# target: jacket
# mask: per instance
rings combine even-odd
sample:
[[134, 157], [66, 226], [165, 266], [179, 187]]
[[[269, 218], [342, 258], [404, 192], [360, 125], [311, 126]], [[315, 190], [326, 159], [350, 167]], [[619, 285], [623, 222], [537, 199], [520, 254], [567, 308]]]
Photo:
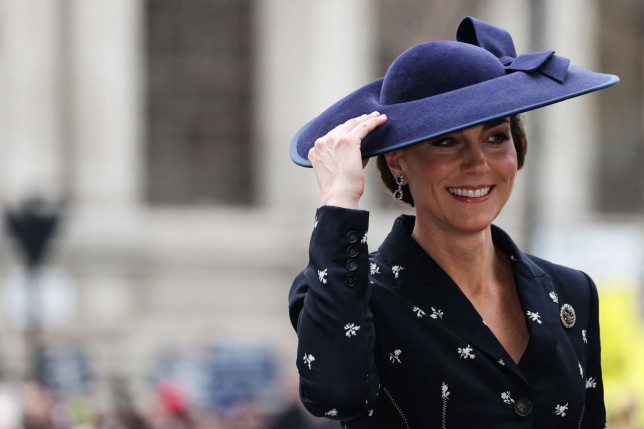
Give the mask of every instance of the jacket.
[[345, 429], [373, 428], [400, 429], [433, 428], [605, 428], [605, 416], [600, 355], [597, 290], [591, 279], [583, 273], [522, 253], [506, 233], [492, 225], [493, 242], [511, 260], [518, 292], [530, 335], [527, 347], [518, 364], [512, 360], [470, 302], [448, 275], [411, 238], [415, 217], [404, 215], [399, 217], [379, 250], [369, 255], [367, 243], [368, 212], [323, 205], [317, 212], [309, 252], [309, 265], [295, 278], [289, 294], [289, 315], [298, 337], [297, 365], [300, 376], [300, 396], [307, 409], [315, 415], [341, 420]]

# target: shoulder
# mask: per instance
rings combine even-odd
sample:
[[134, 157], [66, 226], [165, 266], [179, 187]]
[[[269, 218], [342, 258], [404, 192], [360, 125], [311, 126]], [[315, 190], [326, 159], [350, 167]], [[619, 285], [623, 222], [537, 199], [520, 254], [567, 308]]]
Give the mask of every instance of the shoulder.
[[571, 282], [580, 282], [583, 284], [587, 284], [590, 279], [585, 273], [579, 270], [569, 267], [557, 264], [533, 255], [526, 255], [528, 259], [541, 269], [545, 273], [554, 278], [564, 280]]
[[587, 274], [580, 270], [557, 264], [547, 260], [531, 255], [526, 255], [528, 259], [542, 270], [543, 272], [551, 277], [555, 283], [575, 285], [578, 287], [587, 287], [593, 283], [589, 276]]
[[597, 299], [597, 289], [592, 279], [583, 271], [554, 263], [550, 261], [531, 255], [526, 255], [530, 261], [540, 268], [546, 275], [550, 277], [559, 300], [560, 305], [566, 303], [575, 303], [578, 308], [588, 308], [595, 304]]

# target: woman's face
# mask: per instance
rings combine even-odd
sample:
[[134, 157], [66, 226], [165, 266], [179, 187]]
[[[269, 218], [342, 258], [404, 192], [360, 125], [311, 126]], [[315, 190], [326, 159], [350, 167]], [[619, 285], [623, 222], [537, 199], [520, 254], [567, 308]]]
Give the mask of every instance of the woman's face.
[[487, 228], [497, 216], [509, 198], [517, 171], [517, 154], [511, 134], [509, 118], [504, 118], [457, 132], [385, 155], [394, 175], [402, 171], [415, 203], [417, 217], [419, 222], [429, 222], [439, 228], [459, 232], [476, 232]]

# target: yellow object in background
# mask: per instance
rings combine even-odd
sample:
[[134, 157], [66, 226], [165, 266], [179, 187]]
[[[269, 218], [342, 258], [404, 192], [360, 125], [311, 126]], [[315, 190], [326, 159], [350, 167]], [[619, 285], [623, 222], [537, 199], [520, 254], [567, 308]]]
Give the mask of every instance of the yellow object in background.
[[644, 429], [644, 323], [638, 285], [631, 282], [624, 282], [619, 284], [605, 284], [599, 286], [600, 300], [600, 318], [602, 349], [602, 360], [608, 427], [612, 429]]

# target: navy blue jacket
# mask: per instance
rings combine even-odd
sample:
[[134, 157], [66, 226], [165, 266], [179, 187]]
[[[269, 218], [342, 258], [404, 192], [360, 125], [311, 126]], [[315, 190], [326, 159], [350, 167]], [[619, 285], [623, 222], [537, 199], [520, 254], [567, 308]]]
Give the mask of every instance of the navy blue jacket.
[[295, 279], [289, 295], [289, 314], [298, 336], [297, 364], [300, 376], [300, 396], [307, 409], [314, 414], [340, 420], [347, 429], [370, 428], [396, 429], [437, 428], [605, 428], [605, 415], [600, 358], [597, 291], [591, 279], [581, 272], [553, 264], [522, 253], [503, 231], [493, 226], [493, 241], [512, 261], [516, 285], [530, 334], [527, 348], [518, 365], [512, 360], [470, 302], [450, 278], [411, 238], [415, 217], [401, 215], [377, 252], [369, 254], [367, 244], [368, 212], [325, 206], [318, 209], [310, 245], [310, 263]]

